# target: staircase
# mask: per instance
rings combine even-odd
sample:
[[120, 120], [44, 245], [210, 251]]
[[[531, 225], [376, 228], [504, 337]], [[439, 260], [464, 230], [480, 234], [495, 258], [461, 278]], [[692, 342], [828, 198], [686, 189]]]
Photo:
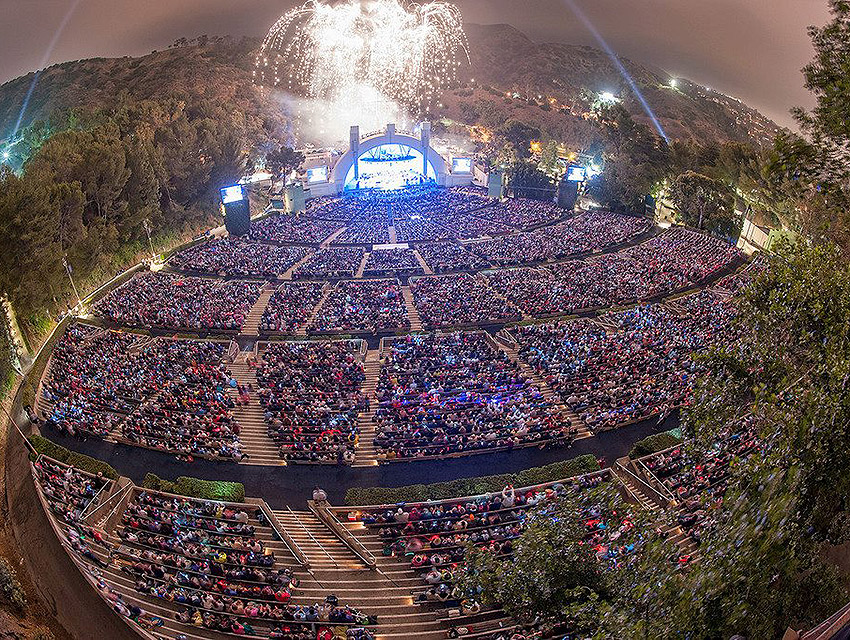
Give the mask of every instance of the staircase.
[[578, 415], [568, 406], [564, 403], [560, 395], [552, 389], [533, 367], [529, 365], [520, 358], [517, 346], [503, 342], [497, 342], [488, 333], [488, 341], [492, 346], [505, 352], [511, 361], [517, 365], [521, 373], [538, 387], [545, 399], [554, 404], [563, 414], [569, 418], [571, 425], [578, 429], [574, 439], [580, 439], [592, 436], [590, 431]]
[[365, 379], [361, 390], [369, 400], [369, 410], [360, 414], [358, 418], [358, 425], [360, 433], [358, 446], [352, 467], [358, 467], [373, 466], [378, 464], [378, 453], [374, 444], [374, 440], [376, 433], [376, 427], [373, 419], [376, 411], [377, 403], [375, 395], [380, 368], [380, 350], [369, 350], [366, 355], [364, 363]]
[[429, 265], [426, 262], [423, 257], [417, 249], [413, 249], [413, 253], [419, 264], [423, 270], [426, 275], [433, 275], [433, 271]]
[[307, 335], [307, 330], [313, 323], [319, 311], [323, 306], [335, 287], [335, 285], [325, 284], [322, 295], [319, 301], [313, 309], [306, 321], [297, 328], [295, 334], [296, 336], [303, 337]]
[[371, 252], [366, 251], [363, 255], [359, 266], [355, 274], [355, 278], [359, 279], [363, 279], [365, 269], [369, 259]]
[[[249, 392], [250, 400], [249, 405], [236, 407], [233, 411], [234, 418], [240, 426], [240, 433], [239, 438], [243, 445], [243, 451], [249, 455], [242, 464], [257, 465], [282, 466], [286, 463], [278, 455], [278, 445], [268, 436], [262, 408], [256, 395], [257, 383], [255, 369], [249, 366], [245, 360], [249, 352], [242, 352], [229, 367], [233, 376], [240, 385], [252, 384], [254, 391]], [[237, 390], [231, 390], [235, 396]]]
[[264, 312], [276, 288], [272, 285], [271, 287], [267, 286], [261, 292], [259, 297], [252, 307], [240, 332], [240, 335], [251, 336], [259, 336], [259, 326]]
[[401, 287], [402, 293], [410, 322], [410, 332], [419, 332], [423, 330], [423, 325], [418, 311], [415, 306], [412, 292], [409, 285], [405, 285]]
[[387, 228], [389, 243], [392, 244], [397, 244], [397, 235], [395, 227], [392, 225]]
[[300, 267], [308, 261], [314, 255], [314, 251], [310, 250], [301, 260], [291, 266], [285, 273], [281, 275], [281, 279], [286, 280], [293, 280], [293, 273]]

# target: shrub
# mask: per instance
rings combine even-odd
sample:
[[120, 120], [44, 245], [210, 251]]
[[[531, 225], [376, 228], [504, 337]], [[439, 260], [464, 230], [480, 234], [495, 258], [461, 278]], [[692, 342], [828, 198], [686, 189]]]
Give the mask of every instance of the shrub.
[[[118, 472], [109, 464], [86, 455], [71, 451], [39, 435], [35, 434], [29, 437], [29, 441], [39, 453], [92, 474], [102, 473], [104, 477], [115, 480], [119, 477]], [[31, 459], [35, 458], [31, 454]]]
[[638, 458], [658, 452], [681, 443], [683, 439], [669, 431], [651, 435], [635, 443], [629, 454], [629, 458]]
[[0, 558], [0, 598], [8, 605], [19, 613], [23, 612], [27, 604], [25, 594], [13, 568], [5, 558]]
[[417, 502], [480, 494], [499, 491], [509, 484], [519, 487], [529, 486], [563, 479], [600, 470], [599, 464], [593, 455], [587, 454], [569, 460], [540, 467], [531, 468], [515, 474], [502, 474], [461, 479], [425, 485], [421, 484], [392, 488], [370, 487], [352, 487], [346, 492], [345, 501], [347, 505], [360, 505], [393, 504], [399, 502]]
[[143, 487], [159, 491], [203, 499], [230, 502], [243, 502], [245, 498], [244, 484], [234, 482], [205, 480], [182, 476], [173, 481], [163, 479], [152, 473], [147, 473], [144, 479]]

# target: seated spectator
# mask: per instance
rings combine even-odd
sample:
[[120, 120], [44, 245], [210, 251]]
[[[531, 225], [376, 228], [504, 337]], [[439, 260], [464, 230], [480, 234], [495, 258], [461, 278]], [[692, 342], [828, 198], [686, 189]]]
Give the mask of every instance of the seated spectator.
[[328, 332], [364, 332], [375, 333], [408, 329], [410, 326], [405, 303], [397, 280], [352, 280], [340, 282], [327, 298], [317, 313], [307, 332], [313, 333]]

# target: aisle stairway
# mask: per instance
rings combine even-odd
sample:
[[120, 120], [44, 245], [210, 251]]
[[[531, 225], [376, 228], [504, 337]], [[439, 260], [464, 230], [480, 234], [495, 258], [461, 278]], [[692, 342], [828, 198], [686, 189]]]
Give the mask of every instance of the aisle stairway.
[[240, 332], [240, 335], [251, 336], [258, 336], [259, 326], [264, 312], [276, 288], [274, 285], [267, 285], [261, 292], [257, 300], [251, 309]]
[[517, 364], [521, 373], [529, 379], [538, 387], [545, 398], [552, 403], [569, 418], [571, 424], [578, 429], [575, 439], [589, 438], [592, 434], [578, 415], [568, 406], [564, 403], [560, 395], [549, 386], [546, 382], [534, 369], [520, 358], [516, 344], [501, 340], [497, 341], [488, 334], [491, 345], [505, 352], [512, 361]]
[[426, 275], [433, 275], [434, 272], [424, 259], [418, 250], [414, 249], [413, 253], [419, 264], [423, 270]]
[[418, 332], [423, 330], [423, 325], [418, 311], [415, 306], [412, 292], [409, 285], [405, 285], [401, 287], [410, 323], [410, 332]]
[[328, 283], [326, 283], [323, 289], [322, 296], [311, 312], [306, 321], [296, 329], [295, 335], [299, 337], [303, 337], [307, 335], [307, 330], [314, 321], [319, 311], [324, 306], [325, 302], [335, 288], [335, 286]]
[[294, 264], [283, 274], [281, 274], [281, 279], [286, 280], [291, 280], [294, 278], [292, 276], [295, 270], [296, 270], [308, 261], [313, 256], [315, 252], [311, 250], [300, 260]]
[[358, 278], [363, 278], [365, 268], [371, 254], [371, 252], [366, 251], [368, 252], [364, 252], [361, 262], [356, 272], [355, 277]]
[[241, 429], [239, 438], [243, 445], [243, 451], [248, 454], [248, 458], [243, 461], [244, 464], [257, 465], [283, 466], [285, 462], [278, 456], [278, 447], [268, 435], [263, 415], [263, 410], [260, 404], [256, 393], [257, 385], [255, 370], [247, 364], [245, 359], [249, 352], [241, 352], [235, 362], [229, 365], [229, 369], [239, 384], [244, 385], [251, 384], [254, 390], [250, 394], [250, 401], [248, 405], [235, 408], [233, 414]]
[[374, 439], [376, 432], [376, 427], [373, 420], [377, 406], [375, 395], [380, 367], [380, 351], [376, 349], [367, 351], [364, 363], [365, 380], [361, 390], [367, 397], [369, 401], [369, 410], [360, 414], [358, 418], [358, 424], [360, 431], [359, 442], [353, 467], [372, 466], [378, 464], [378, 453], [374, 444]]
[[274, 511], [275, 516], [309, 560], [311, 576], [302, 578], [296, 600], [316, 600], [331, 592], [343, 602], [378, 617], [377, 639], [390, 639], [437, 640], [446, 636], [435, 612], [413, 604], [412, 594], [423, 586], [422, 580], [410, 567], [409, 561], [382, 557], [381, 549], [372, 544], [367, 547], [376, 558], [377, 570], [369, 569], [312, 511]]

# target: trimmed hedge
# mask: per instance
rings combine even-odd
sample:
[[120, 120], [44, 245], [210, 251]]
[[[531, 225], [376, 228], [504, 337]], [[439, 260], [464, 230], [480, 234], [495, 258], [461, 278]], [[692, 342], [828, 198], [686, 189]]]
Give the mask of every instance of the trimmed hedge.
[[676, 435], [671, 431], [667, 431], [649, 436], [635, 443], [628, 455], [633, 459], [638, 458], [655, 453], [676, 445], [681, 444], [682, 439]]
[[147, 473], [142, 486], [149, 489], [196, 498], [228, 502], [244, 502], [245, 496], [245, 489], [242, 483], [222, 481], [212, 481], [182, 476], [173, 481], [165, 480], [152, 473]]
[[515, 474], [502, 474], [462, 479], [441, 483], [411, 485], [394, 488], [370, 487], [352, 487], [346, 492], [345, 501], [348, 506], [361, 505], [394, 504], [400, 502], [417, 502], [475, 495], [499, 491], [509, 484], [519, 487], [531, 486], [568, 478], [600, 470], [598, 462], [592, 454], [586, 454], [572, 459], [540, 467], [530, 468]]
[[29, 437], [29, 442], [39, 453], [92, 474], [100, 473], [106, 478], [116, 480], [119, 476], [118, 472], [109, 464], [86, 455], [71, 451], [64, 447], [54, 443], [48, 439], [36, 434]]

